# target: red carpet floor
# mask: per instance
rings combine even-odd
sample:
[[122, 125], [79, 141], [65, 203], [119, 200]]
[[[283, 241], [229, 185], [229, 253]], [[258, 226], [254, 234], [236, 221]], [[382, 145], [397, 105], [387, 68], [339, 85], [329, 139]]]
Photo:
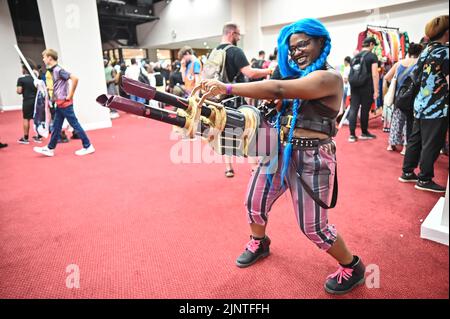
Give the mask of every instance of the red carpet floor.
[[[283, 195], [273, 209], [268, 230], [272, 240], [271, 257], [247, 269], [239, 269], [234, 265], [235, 259], [242, 251], [249, 234], [244, 207], [244, 196], [250, 173], [249, 164], [236, 165], [236, 178], [225, 179], [223, 164], [175, 164], [170, 161], [170, 149], [175, 142], [169, 139], [170, 126], [124, 114], [113, 122], [114, 128], [88, 132], [97, 150], [95, 154], [80, 158], [73, 154], [82, 144], [77, 140], [58, 145], [55, 158], [46, 158], [32, 151], [33, 144], [20, 146], [16, 141], [21, 135], [21, 112], [0, 113], [0, 140], [11, 145], [0, 152], [0, 298], [330, 298], [322, 288], [327, 275], [336, 270], [336, 262], [308, 241], [298, 229], [289, 195]], [[337, 208], [330, 212], [329, 219], [344, 237], [350, 249], [361, 256], [366, 264], [376, 264], [380, 270], [380, 288], [359, 287], [352, 293], [342, 298], [449, 298], [449, 247], [419, 238], [420, 225], [440, 196], [419, 191], [396, 180], [401, 171], [402, 155], [385, 151], [387, 135], [380, 131], [380, 119], [375, 119], [370, 123], [379, 139], [349, 144], [346, 127], [337, 136], [338, 149], [340, 194]], [[77, 264], [80, 271], [80, 289], [66, 288], [66, 266]], [[445, 185], [448, 173], [448, 157], [440, 157], [436, 165], [436, 181]]]

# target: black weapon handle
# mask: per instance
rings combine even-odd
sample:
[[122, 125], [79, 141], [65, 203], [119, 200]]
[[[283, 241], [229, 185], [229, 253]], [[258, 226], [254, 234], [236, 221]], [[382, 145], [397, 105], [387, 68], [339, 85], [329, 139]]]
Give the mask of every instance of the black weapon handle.
[[110, 108], [117, 109], [125, 112], [152, 119], [162, 122], [178, 126], [183, 128], [186, 124], [186, 118], [178, 115], [174, 112], [169, 111], [153, 107], [147, 106], [141, 103], [134, 101], [118, 96], [114, 96], [100, 95], [96, 101], [103, 106]]

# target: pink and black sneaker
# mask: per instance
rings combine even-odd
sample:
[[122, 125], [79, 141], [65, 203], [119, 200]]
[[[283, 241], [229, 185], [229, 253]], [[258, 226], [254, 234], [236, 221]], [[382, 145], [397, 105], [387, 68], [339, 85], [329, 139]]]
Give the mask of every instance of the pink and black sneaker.
[[354, 256], [354, 260], [350, 266], [344, 266], [340, 265], [339, 269], [334, 273], [328, 276], [326, 281], [324, 287], [327, 292], [331, 294], [340, 295], [348, 293], [356, 287], [363, 284], [365, 281], [365, 267], [361, 260], [358, 256]]
[[244, 252], [238, 257], [236, 261], [236, 265], [241, 268], [247, 267], [253, 264], [262, 258], [267, 257], [270, 253], [269, 247], [271, 242], [269, 237], [267, 236], [261, 239], [256, 239], [252, 236], [250, 236], [250, 240], [247, 244]]

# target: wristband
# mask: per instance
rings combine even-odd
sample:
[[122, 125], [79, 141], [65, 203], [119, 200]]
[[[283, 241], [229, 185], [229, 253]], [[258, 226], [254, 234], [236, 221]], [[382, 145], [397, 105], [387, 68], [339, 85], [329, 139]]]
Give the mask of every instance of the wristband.
[[227, 84], [226, 87], [226, 93], [227, 95], [231, 95], [232, 93], [232, 86], [231, 84]]

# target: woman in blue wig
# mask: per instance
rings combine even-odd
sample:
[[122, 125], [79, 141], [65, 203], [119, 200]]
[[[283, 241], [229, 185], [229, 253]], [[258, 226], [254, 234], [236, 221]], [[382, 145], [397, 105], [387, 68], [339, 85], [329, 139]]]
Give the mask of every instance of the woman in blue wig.
[[[256, 99], [283, 100], [278, 110], [275, 125], [279, 136], [280, 152], [278, 160], [262, 164], [253, 174], [248, 188], [246, 204], [252, 234], [245, 250], [236, 262], [238, 267], [246, 267], [269, 255], [270, 240], [265, 231], [269, 213], [274, 202], [289, 188], [291, 194], [298, 223], [303, 233], [321, 249], [326, 251], [339, 262], [339, 269], [325, 280], [325, 291], [335, 294], [345, 294], [364, 281], [365, 267], [360, 258], [350, 253], [340, 235], [338, 235], [333, 225], [328, 224], [328, 209], [335, 206], [337, 191], [335, 145], [332, 138], [336, 133], [336, 120], [341, 104], [343, 92], [343, 81], [339, 73], [331, 68], [326, 61], [331, 49], [331, 40], [328, 32], [321, 22], [315, 19], [303, 19], [282, 29], [278, 38], [278, 61], [281, 74], [285, 80], [271, 80], [251, 83], [227, 84], [212, 80], [202, 82], [202, 88], [215, 94], [232, 94]], [[276, 170], [266, 169], [277, 165]], [[273, 173], [264, 174], [268, 171]]]

